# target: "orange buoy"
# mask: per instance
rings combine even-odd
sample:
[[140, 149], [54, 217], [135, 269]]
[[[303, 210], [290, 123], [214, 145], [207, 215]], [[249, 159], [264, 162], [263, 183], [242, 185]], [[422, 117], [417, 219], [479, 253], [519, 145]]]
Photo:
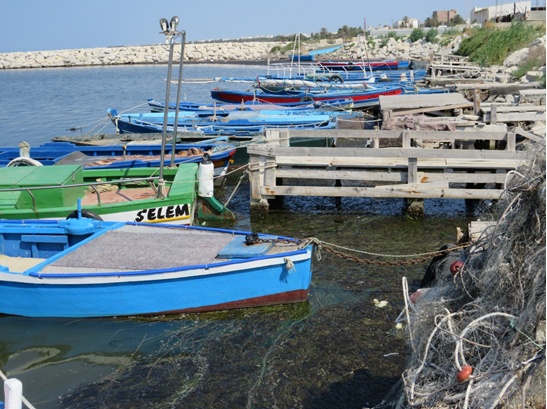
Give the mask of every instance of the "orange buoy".
[[462, 382], [466, 380], [472, 373], [473, 369], [471, 366], [467, 365], [466, 365], [462, 367], [461, 371], [458, 372], [456, 377], [459, 382]]
[[417, 290], [417, 291], [411, 294], [409, 298], [412, 303], [416, 303], [421, 297], [422, 296], [422, 292], [419, 290]]
[[462, 261], [454, 261], [450, 266], [450, 270], [453, 275], [458, 275], [456, 274], [460, 273], [463, 268], [464, 264]]

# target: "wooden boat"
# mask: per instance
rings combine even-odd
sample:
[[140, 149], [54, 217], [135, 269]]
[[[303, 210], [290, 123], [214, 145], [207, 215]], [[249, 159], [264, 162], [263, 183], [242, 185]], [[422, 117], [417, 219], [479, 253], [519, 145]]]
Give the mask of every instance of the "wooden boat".
[[[32, 317], [94, 317], [175, 314], [186, 312], [201, 312], [306, 301], [311, 280], [311, 264], [312, 246], [288, 237], [257, 235], [245, 232], [164, 224], [148, 225], [140, 223], [108, 222], [79, 218], [59, 221], [0, 221], [0, 307], [0, 313]], [[254, 240], [256, 244], [245, 244]]]
[[254, 92], [230, 91], [217, 89], [210, 92], [213, 99], [226, 102], [236, 103], [242, 101], [251, 101], [256, 100], [271, 103], [282, 103], [304, 101], [327, 101], [332, 99], [347, 98], [351, 98], [354, 103], [353, 108], [357, 109], [367, 107], [378, 105], [380, 95], [400, 95], [403, 91], [402, 87], [389, 87], [389, 88], [366, 90], [320, 91], [317, 92], [296, 90], [276, 93], [266, 93], [259, 90]]
[[4, 167], [0, 169], [0, 219], [64, 219], [76, 210], [80, 199], [87, 214], [94, 218], [111, 221], [130, 221], [150, 223], [167, 222], [179, 224], [192, 224], [195, 214], [202, 218], [233, 219], [233, 214], [213, 198], [213, 163], [190, 164], [181, 164], [176, 168], [166, 168], [162, 171], [165, 187], [158, 192], [160, 168], [139, 168], [84, 170], [78, 165]]
[[[140, 144], [141, 141], [161, 143], [162, 133], [147, 133], [143, 134], [137, 133], [115, 133], [117, 134], [77, 135], [56, 137], [51, 140], [56, 143], [63, 142], [70, 142], [80, 146], [102, 146], [117, 145], [121, 143], [129, 145], [134, 144]], [[233, 157], [229, 166], [238, 167], [248, 164], [249, 156], [247, 153], [247, 146], [265, 142], [265, 138], [263, 132], [248, 136], [242, 135], [238, 135], [222, 136], [206, 140], [204, 135], [200, 134], [199, 135], [182, 132], [177, 132], [176, 141], [198, 142], [196, 143], [228, 143], [236, 147], [236, 152]], [[332, 147], [337, 139], [328, 135], [327, 136], [307, 137], [290, 137], [289, 142], [290, 146], [311, 147]], [[172, 134], [170, 134], [168, 139], [172, 139]], [[215, 176], [217, 171], [215, 167]]]
[[330, 61], [318, 61], [317, 63], [320, 68], [331, 70], [344, 70], [344, 71], [369, 69], [376, 70], [397, 70], [404, 67], [408, 69], [408, 61], [404, 62], [389, 60], [384, 61], [366, 61], [362, 62], [360, 61], [356, 62], [352, 61], [338, 61], [334, 62]]
[[[159, 167], [161, 154], [161, 145], [130, 145], [124, 144], [105, 146], [79, 146], [69, 142], [60, 143], [56, 142], [50, 142], [39, 146], [30, 148], [28, 155], [21, 152], [21, 148], [9, 147], [0, 147], [0, 167], [20, 164], [32, 164], [37, 160], [43, 166], [62, 164], [77, 164], [86, 169], [102, 169], [148, 167]], [[216, 177], [223, 176], [236, 151], [235, 145], [220, 143], [190, 144], [175, 144], [175, 165], [183, 163], [198, 163], [202, 161], [204, 153], [208, 153], [214, 165]], [[165, 154], [165, 164], [170, 165], [173, 145], [167, 144]]]
[[[270, 111], [258, 112], [231, 112], [226, 115], [221, 115], [217, 118], [208, 115], [183, 116], [178, 118], [177, 125], [177, 130], [199, 131], [206, 135], [253, 135], [266, 129], [288, 128], [293, 129], [333, 129], [337, 127], [335, 114], [318, 112], [304, 115], [289, 112], [282, 115], [275, 115]], [[138, 113], [120, 114], [114, 109], [108, 109], [108, 115], [119, 133], [138, 133], [163, 132], [164, 113]], [[175, 112], [167, 112], [168, 118], [166, 132], [174, 132]]]
[[260, 76], [256, 79], [260, 82], [270, 79], [296, 79], [320, 82], [338, 82], [342, 83], [349, 82], [361, 82], [374, 80], [375, 83], [386, 82], [399, 82], [402, 78], [407, 80], [404, 82], [411, 82], [412, 77], [417, 82], [426, 78], [426, 69], [420, 69], [406, 70], [408, 69], [378, 71], [371, 75], [369, 70], [337, 71], [325, 70], [318, 70], [312, 73], [298, 74], [290, 76], [272, 75]]
[[[324, 111], [343, 111], [352, 110], [353, 102], [350, 98], [340, 99], [327, 101], [301, 102], [284, 104], [261, 103], [257, 101], [250, 101], [243, 104], [223, 104], [216, 102], [199, 104], [201, 103], [183, 102], [179, 102], [179, 111], [187, 111], [211, 115], [236, 111], [259, 111], [282, 110], [289, 110], [307, 111], [311, 110]], [[152, 112], [163, 112], [165, 103], [157, 102], [152, 99], [148, 99], [148, 104]], [[176, 103], [169, 103], [169, 110], [176, 111]]]

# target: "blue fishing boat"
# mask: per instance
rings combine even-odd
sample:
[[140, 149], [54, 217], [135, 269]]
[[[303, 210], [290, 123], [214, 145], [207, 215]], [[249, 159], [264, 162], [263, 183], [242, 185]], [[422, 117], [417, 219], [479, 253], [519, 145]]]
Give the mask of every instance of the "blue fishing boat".
[[[136, 145], [124, 144], [105, 146], [79, 146], [69, 142], [50, 142], [28, 149], [28, 153], [22, 153], [21, 148], [11, 147], [0, 147], [0, 167], [20, 165], [50, 165], [77, 164], [86, 169], [117, 169], [151, 167], [160, 167], [161, 145]], [[206, 152], [213, 163], [215, 171], [215, 177], [223, 176], [236, 151], [235, 145], [226, 143], [198, 143], [194, 144], [175, 144], [174, 164], [178, 165], [182, 163], [198, 163], [202, 161], [203, 156]], [[165, 164], [170, 165], [173, 150], [172, 145], [168, 144], [165, 150]]]
[[[216, 116], [196, 114], [179, 116], [177, 122], [177, 132], [200, 132], [206, 135], [218, 135], [251, 136], [269, 129], [289, 128], [294, 129], [333, 129], [337, 127], [336, 116], [332, 113], [316, 112], [312, 114], [308, 112], [305, 116], [297, 112], [293, 113], [289, 111], [277, 115], [269, 111], [255, 111], [253, 112], [233, 112]], [[114, 109], [108, 109], [107, 112], [118, 133], [155, 133], [163, 131], [164, 113], [132, 113], [120, 114]], [[174, 129], [176, 112], [167, 112], [168, 117], [166, 131], [173, 133]]]
[[327, 101], [332, 99], [349, 98], [353, 100], [355, 109], [376, 106], [379, 102], [380, 95], [400, 95], [403, 91], [402, 87], [385, 87], [387, 88], [356, 90], [357, 89], [341, 90], [332, 90], [319, 89], [315, 90], [311, 89], [305, 91], [300, 89], [292, 90], [286, 90], [275, 93], [270, 93], [264, 92], [259, 89], [253, 92], [223, 90], [217, 89], [211, 91], [212, 98], [216, 100], [232, 103], [237, 103], [241, 101], [252, 101], [256, 100], [269, 103], [289, 103], [303, 101]]
[[75, 318], [172, 314], [221, 310], [306, 301], [311, 280], [311, 264], [312, 246], [292, 238], [246, 232], [165, 224], [148, 225], [139, 223], [107, 222], [82, 218], [55, 221], [0, 221], [0, 313], [31, 317], [71, 317]]
[[[306, 111], [310, 110], [325, 111], [344, 111], [351, 110], [353, 103], [352, 99], [345, 98], [327, 101], [301, 102], [283, 104], [261, 103], [257, 101], [250, 101], [243, 104], [224, 104], [216, 102], [208, 103], [179, 102], [179, 112], [186, 111], [208, 115], [212, 115], [237, 111], [244, 111], [289, 110]], [[152, 112], [163, 112], [165, 104], [148, 98], [148, 104]], [[176, 103], [169, 103], [169, 110], [176, 111]]]
[[317, 64], [322, 69], [342, 71], [363, 70], [397, 70], [401, 68], [409, 68], [409, 61], [403, 61], [385, 60], [383, 61], [318, 61]]

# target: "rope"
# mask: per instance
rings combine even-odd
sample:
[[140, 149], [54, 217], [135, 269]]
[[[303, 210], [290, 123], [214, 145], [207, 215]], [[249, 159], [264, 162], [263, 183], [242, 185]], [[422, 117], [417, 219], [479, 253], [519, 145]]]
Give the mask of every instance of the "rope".
[[[94, 124], [98, 122], [98, 124], [93, 127], [90, 131], [86, 132], [85, 136], [86, 135], [87, 135], [104, 122], [109, 120], [111, 119], [107, 117], [102, 119], [93, 121], [79, 126], [77, 127], [73, 127], [76, 129], [85, 127]], [[124, 113], [130, 110], [133, 110], [140, 107], [144, 105], [146, 105], [149, 103], [143, 103], [122, 112], [120, 113]]]
[[[227, 207], [228, 204], [232, 198], [239, 187], [243, 179], [247, 174], [247, 172], [244, 172], [240, 178], [237, 184], [227, 201], [225, 202], [224, 207]], [[239, 169], [241, 169], [240, 167]]]
[[286, 257], [284, 260], [286, 264], [286, 268], [289, 273], [296, 271], [294, 264], [290, 258]]

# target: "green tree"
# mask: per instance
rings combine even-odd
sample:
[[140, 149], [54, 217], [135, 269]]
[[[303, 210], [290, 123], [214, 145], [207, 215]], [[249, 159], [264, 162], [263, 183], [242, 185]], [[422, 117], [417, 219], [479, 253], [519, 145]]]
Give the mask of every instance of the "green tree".
[[423, 30], [421, 28], [417, 28], [413, 30], [410, 35], [410, 40], [413, 42], [417, 41], [424, 38], [425, 34]]
[[449, 24], [452, 26], [458, 25], [460, 24], [464, 24], [465, 22], [465, 21], [461, 15], [458, 14], [450, 20]]
[[430, 28], [432, 29], [428, 30], [425, 36], [425, 40], [429, 42], [434, 43], [436, 42], [436, 38], [438, 34], [438, 30], [435, 28]]
[[424, 26], [427, 27], [438, 27], [440, 24], [436, 16], [436, 13], [434, 13], [434, 17], [428, 17], [424, 22]]
[[321, 28], [320, 32], [319, 33], [319, 37], [323, 39], [325, 38], [329, 38], [330, 36], [330, 34], [326, 28]]

